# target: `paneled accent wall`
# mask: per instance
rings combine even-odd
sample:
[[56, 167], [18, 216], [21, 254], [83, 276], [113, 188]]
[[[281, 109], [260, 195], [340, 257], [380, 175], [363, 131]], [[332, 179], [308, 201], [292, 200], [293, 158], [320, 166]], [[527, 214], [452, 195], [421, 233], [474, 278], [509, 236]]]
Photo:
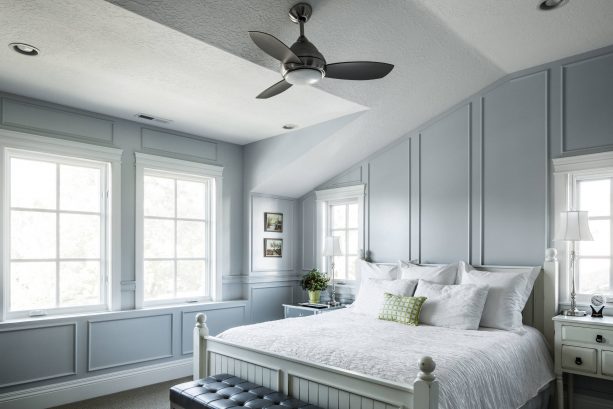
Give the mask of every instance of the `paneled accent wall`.
[[[317, 189], [361, 183], [367, 183], [367, 201], [364, 230], [366, 247], [377, 262], [393, 262], [401, 259], [435, 263], [465, 260], [475, 264], [516, 265], [541, 264], [545, 247], [550, 246], [550, 158], [613, 149], [613, 48], [609, 47], [508, 76], [455, 106], [392, 144], [322, 185]], [[309, 260], [315, 226], [310, 195], [301, 200], [303, 260]]]

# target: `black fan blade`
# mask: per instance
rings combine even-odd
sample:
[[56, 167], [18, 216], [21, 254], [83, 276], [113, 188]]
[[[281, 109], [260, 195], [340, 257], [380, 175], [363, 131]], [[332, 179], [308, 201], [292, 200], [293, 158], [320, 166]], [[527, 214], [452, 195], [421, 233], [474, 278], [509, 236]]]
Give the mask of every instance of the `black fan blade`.
[[354, 62], [347, 62], [335, 63], [326, 65], [325, 70], [326, 72], [325, 77], [330, 78], [350, 80], [369, 80], [382, 78], [391, 72], [394, 67], [392, 64], [377, 62], [356, 61]]
[[260, 99], [266, 99], [277, 95], [289, 89], [293, 85], [284, 80], [283, 80], [268, 88], [261, 93], [255, 98]]
[[295, 55], [293, 51], [282, 42], [272, 35], [263, 32], [255, 31], [249, 31], [249, 34], [254, 43], [265, 52], [274, 58], [284, 63], [293, 62], [291, 63], [302, 64], [302, 62], [299, 57]]

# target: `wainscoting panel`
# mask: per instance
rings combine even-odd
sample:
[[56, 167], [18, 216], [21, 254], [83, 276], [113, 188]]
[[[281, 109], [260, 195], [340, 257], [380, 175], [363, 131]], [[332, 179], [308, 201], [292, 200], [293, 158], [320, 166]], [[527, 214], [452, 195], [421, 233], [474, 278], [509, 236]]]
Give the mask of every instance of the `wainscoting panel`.
[[613, 147], [613, 116], [610, 109], [613, 105], [613, 77], [610, 70], [613, 65], [613, 53], [610, 53], [569, 64], [561, 67], [562, 73], [562, 109], [563, 113], [562, 130], [562, 150], [566, 152], [595, 148]]
[[397, 261], [399, 258], [408, 259], [410, 255], [410, 224], [409, 220], [410, 178], [409, 145], [409, 140], [405, 140], [374, 158], [369, 164], [369, 188], [368, 192], [369, 226], [369, 239], [371, 255], [374, 260], [381, 262]]
[[76, 374], [76, 323], [67, 323], [48, 326], [19, 328], [0, 331], [0, 388], [48, 379], [57, 378]]
[[279, 319], [283, 318], [284, 314], [282, 304], [289, 304], [293, 303], [293, 299], [294, 285], [287, 285], [283, 286], [264, 284], [250, 287], [251, 317], [251, 322], [260, 322]]
[[154, 316], [119, 319], [117, 320], [89, 321], [88, 336], [89, 343], [88, 348], [88, 371], [92, 371], [159, 359], [172, 357], [173, 353], [172, 343], [173, 325], [173, 314], [163, 314]]
[[177, 154], [215, 161], [217, 160], [217, 144], [209, 141], [181, 136], [174, 134], [144, 128], [141, 130], [142, 144], [142, 148], [164, 153], [170, 152]]
[[195, 318], [197, 314], [201, 312], [206, 314], [207, 318], [207, 324], [210, 335], [216, 336], [227, 329], [245, 324], [245, 306], [240, 307], [184, 312], [181, 313], [182, 328], [181, 353], [184, 355], [193, 353], [193, 331], [195, 324]]
[[47, 133], [63, 135], [82, 139], [97, 140], [107, 142], [113, 142], [113, 122], [111, 121], [68, 111], [46, 107], [5, 98], [2, 98], [2, 125], [15, 128], [40, 131]]
[[424, 130], [421, 135], [420, 166], [421, 206], [421, 262], [442, 263], [469, 259], [470, 250], [470, 214], [469, 210], [470, 190], [470, 137], [471, 105], [465, 105]]
[[548, 178], [547, 147], [548, 99], [547, 95], [548, 73], [543, 71], [506, 82], [483, 96], [483, 161], [482, 178], [483, 194], [482, 198], [483, 246], [482, 264], [501, 265], [541, 265], [543, 257], [543, 249], [546, 243]]

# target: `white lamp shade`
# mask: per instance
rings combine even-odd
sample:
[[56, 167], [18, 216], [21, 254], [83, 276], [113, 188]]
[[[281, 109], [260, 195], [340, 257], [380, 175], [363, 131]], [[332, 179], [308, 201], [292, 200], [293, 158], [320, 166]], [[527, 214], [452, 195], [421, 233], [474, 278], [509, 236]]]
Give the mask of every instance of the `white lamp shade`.
[[340, 236], [327, 236], [325, 239], [323, 254], [325, 256], [338, 256], [342, 255], [340, 243]]
[[555, 240], [562, 241], [592, 241], [593, 238], [589, 228], [588, 211], [566, 211], [560, 213], [560, 227], [557, 233]]

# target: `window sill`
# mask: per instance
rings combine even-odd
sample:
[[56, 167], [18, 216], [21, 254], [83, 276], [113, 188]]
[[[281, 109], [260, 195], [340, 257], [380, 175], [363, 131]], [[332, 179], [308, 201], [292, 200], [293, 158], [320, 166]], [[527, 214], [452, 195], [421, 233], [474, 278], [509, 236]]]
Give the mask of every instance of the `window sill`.
[[137, 317], [147, 312], [156, 311], [165, 311], [172, 312], [176, 310], [192, 310], [196, 311], [200, 310], [205, 311], [226, 308], [246, 306], [248, 302], [247, 300], [229, 300], [227, 301], [207, 301], [191, 303], [181, 303], [151, 306], [137, 309], [126, 309], [126, 310], [90, 312], [51, 315], [35, 317], [14, 318], [0, 321], [0, 326], [12, 324], [21, 324], [58, 321], [76, 319], [85, 317], [103, 320], [108, 317], [130, 315], [126, 318]]

